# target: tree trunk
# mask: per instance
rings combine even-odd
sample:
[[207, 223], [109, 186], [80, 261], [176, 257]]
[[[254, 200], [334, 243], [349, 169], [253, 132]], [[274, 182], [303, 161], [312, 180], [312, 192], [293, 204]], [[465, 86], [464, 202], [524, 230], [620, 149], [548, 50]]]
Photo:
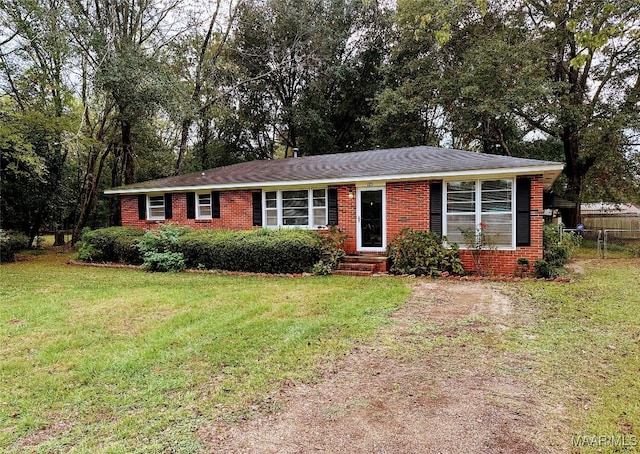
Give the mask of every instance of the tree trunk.
[[99, 157], [99, 150], [91, 149], [89, 161], [85, 178], [83, 195], [78, 220], [73, 230], [71, 244], [77, 243], [80, 239], [82, 231], [87, 225], [89, 219], [96, 206], [98, 193], [98, 189], [102, 175], [106, 158], [110, 152], [107, 148]]
[[64, 232], [59, 230], [55, 232], [55, 237], [54, 246], [64, 246], [65, 244], [65, 239]]
[[567, 186], [565, 192], [565, 197], [570, 201], [574, 203], [574, 207], [561, 210], [563, 223], [569, 228], [575, 228], [581, 221], [581, 216], [582, 190], [583, 182], [586, 171], [579, 161], [579, 152], [580, 146], [578, 134], [572, 127], [565, 127], [561, 137], [563, 145], [566, 163], [563, 172], [567, 178]]
[[122, 157], [122, 161], [124, 181], [124, 185], [135, 183], [135, 166], [133, 148], [131, 133], [131, 121], [123, 120], [121, 124]]
[[183, 120], [181, 128], [181, 138], [179, 147], [179, 151], [177, 159], [176, 164], [174, 175], [180, 174], [187, 151], [188, 144], [189, 130], [193, 123], [190, 117]]

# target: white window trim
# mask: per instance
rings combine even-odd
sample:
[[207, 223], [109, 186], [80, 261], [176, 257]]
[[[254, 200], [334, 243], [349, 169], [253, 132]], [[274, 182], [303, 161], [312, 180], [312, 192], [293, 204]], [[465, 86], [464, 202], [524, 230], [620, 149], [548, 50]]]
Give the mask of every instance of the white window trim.
[[[295, 187], [297, 188], [275, 189], [262, 189], [262, 207], [263, 227], [274, 229], [304, 229], [315, 230], [328, 228], [326, 224], [288, 225], [283, 225], [283, 210], [282, 193], [286, 191], [306, 190], [308, 203], [307, 207], [308, 213], [308, 219], [315, 221], [313, 201], [313, 190], [325, 190], [325, 221], [328, 221], [328, 187]], [[277, 225], [267, 225], [267, 216], [266, 193], [275, 192], [276, 198]], [[273, 208], [268, 209], [273, 211]]]
[[[161, 194], [147, 194], [147, 220], [165, 220], [166, 218], [165, 193]], [[151, 197], [162, 197], [162, 202], [163, 216], [153, 216], [151, 209]]]
[[[447, 201], [448, 197], [448, 183], [456, 182], [475, 181], [475, 212], [476, 228], [482, 220], [481, 201], [481, 189], [483, 181], [507, 180], [511, 182], [511, 234], [511, 246], [503, 246], [494, 248], [497, 250], [516, 250], [516, 182], [515, 178], [498, 178], [470, 179], [451, 179], [443, 181], [442, 201], [443, 213], [442, 227], [444, 236], [448, 236], [448, 218], [449, 214]], [[459, 248], [463, 250], [469, 249], [463, 244], [458, 244]]]
[[[196, 212], [196, 219], [201, 220], [209, 220], [213, 218], [213, 198], [210, 191], [208, 192], [196, 192], [195, 200], [196, 208], [195, 206]], [[210, 209], [210, 216], [202, 216], [201, 213], [200, 195], [209, 195], [210, 199], [209, 207]]]

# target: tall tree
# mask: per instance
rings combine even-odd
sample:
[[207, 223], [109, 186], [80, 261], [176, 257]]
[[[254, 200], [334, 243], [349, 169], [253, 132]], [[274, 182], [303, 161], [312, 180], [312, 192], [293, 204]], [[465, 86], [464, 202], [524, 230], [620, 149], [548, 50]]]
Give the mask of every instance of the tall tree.
[[634, 0], [599, 1], [595, 2], [586, 0], [530, 1], [523, 3], [524, 17], [530, 30], [531, 55], [535, 57], [532, 69], [524, 69], [529, 75], [535, 70], [542, 76], [528, 81], [539, 84], [539, 94], [524, 106], [516, 107], [515, 112], [531, 125], [561, 141], [566, 165], [564, 171], [566, 182], [565, 196], [575, 203], [575, 208], [562, 213], [568, 225], [575, 225], [580, 219], [580, 205], [584, 198], [585, 183], [590, 171], [614, 156], [622, 157], [627, 151], [623, 141], [616, 141], [625, 127], [623, 120], [626, 116], [625, 106], [630, 97], [636, 96], [640, 51], [640, 3]]
[[[188, 150], [190, 133], [195, 120], [205, 118], [212, 105], [207, 98], [212, 97], [217, 98], [218, 86], [220, 77], [216, 74], [219, 60], [223, 57], [226, 46], [239, 9], [243, 4], [242, 0], [236, 1], [230, 0], [228, 4], [224, 4], [221, 0], [216, 0], [215, 5], [206, 29], [204, 33], [196, 33], [195, 37], [189, 41], [194, 45], [192, 47], [195, 51], [195, 65], [184, 65], [188, 75], [187, 79], [191, 85], [190, 102], [184, 110], [180, 131], [180, 140], [175, 169], [175, 174], [179, 174], [182, 170], [183, 164]], [[210, 96], [203, 96], [203, 91], [208, 91]]]
[[252, 110], [267, 116], [268, 120], [264, 127], [274, 139], [282, 144], [285, 156], [291, 155], [293, 149], [299, 148], [302, 154], [336, 151], [354, 146], [364, 135], [352, 132], [360, 127], [359, 117], [366, 114], [370, 106], [368, 99], [374, 95], [378, 68], [383, 56], [384, 45], [381, 40], [382, 9], [376, 2], [309, 0], [300, 1], [284, 0], [262, 0], [248, 3], [242, 8], [235, 34], [235, 61], [246, 84], [242, 84], [240, 98], [251, 104]]
[[115, 183], [129, 184], [135, 182], [135, 158], [133, 132], [138, 122], [153, 118], [159, 108], [171, 104], [174, 96], [183, 94], [175, 91], [181, 87], [172, 76], [173, 72], [164, 66], [165, 57], [163, 53], [165, 46], [183, 32], [187, 25], [179, 24], [177, 16], [181, 0], [166, 2], [155, 0], [98, 0], [94, 1], [70, 1], [73, 17], [69, 27], [74, 33], [75, 41], [82, 50], [90, 72], [90, 79], [96, 89], [101, 90], [113, 101], [120, 137], [115, 156], [118, 170]]
[[[22, 178], [13, 181], [8, 174], [3, 175], [3, 209], [13, 214], [9, 219], [3, 218], [3, 224], [18, 228], [28, 234], [31, 242], [44, 225], [60, 221], [66, 209], [62, 185], [69, 149], [67, 140], [73, 117], [70, 107], [70, 92], [64, 81], [64, 73], [70, 53], [69, 36], [59, 19], [65, 15], [63, 0], [47, 0], [40, 2], [28, 2], [20, 0], [1, 0], [0, 7], [2, 12], [0, 28], [5, 35], [0, 41], [0, 68], [6, 96], [13, 101], [3, 100], [2, 122], [14, 138], [19, 136], [20, 140], [4, 142], [18, 147], [5, 149], [5, 158], [9, 153], [16, 157], [15, 163], [30, 159], [28, 150], [36, 154], [44, 167], [33, 175], [28, 171], [39, 168], [16, 165]], [[7, 161], [2, 165], [5, 172], [14, 165]], [[22, 152], [27, 152], [23, 159], [18, 157]], [[24, 187], [30, 181], [32, 188]], [[28, 147], [19, 147], [20, 142]]]
[[151, 0], [117, 0], [77, 1], [67, 0], [70, 14], [67, 26], [73, 35], [78, 64], [82, 69], [82, 86], [79, 94], [83, 107], [83, 174], [81, 179], [78, 217], [74, 230], [73, 241], [78, 239], [81, 231], [95, 213], [105, 171], [111, 170], [110, 186], [133, 183], [137, 178], [136, 164], [145, 159], [145, 152], [155, 151], [145, 147], [145, 140], [136, 140], [136, 136], [152, 128], [161, 130], [161, 123], [176, 117], [185, 94], [174, 70], [167, 65], [173, 60], [167, 53], [171, 44], [192, 26], [187, 17], [180, 16], [181, 0], [166, 2]]
[[[419, 93], [408, 101], [411, 106], [424, 105], [428, 102], [437, 104], [444, 114], [435, 126], [441, 141], [489, 152], [516, 155], [550, 148], [527, 146], [528, 142], [539, 140], [559, 145], [557, 158], [567, 162], [560, 182], [563, 195], [574, 202], [574, 208], [563, 213], [566, 224], [575, 225], [580, 217], [579, 207], [593, 178], [604, 169], [633, 169], [629, 164], [629, 140], [624, 140], [631, 125], [636, 123], [637, 113], [638, 59], [640, 55], [640, 4], [633, 0], [600, 1], [576, 0], [524, 0], [506, 5], [474, 0], [461, 0], [453, 2], [398, 2], [399, 29], [404, 32], [398, 48], [411, 49], [410, 65], [429, 91], [414, 90], [412, 76], [403, 79], [393, 94]], [[379, 103], [383, 115], [393, 111], [393, 105]]]

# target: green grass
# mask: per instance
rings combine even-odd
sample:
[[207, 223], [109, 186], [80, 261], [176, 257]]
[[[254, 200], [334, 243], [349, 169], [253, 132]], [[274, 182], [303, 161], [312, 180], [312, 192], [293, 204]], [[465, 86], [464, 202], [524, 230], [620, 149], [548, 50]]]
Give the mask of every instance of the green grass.
[[0, 452], [57, 452], [74, 448], [76, 452], [196, 452], [202, 448], [195, 430], [220, 420], [241, 420], [258, 411], [268, 411], [275, 403], [271, 398], [285, 381], [314, 382], [322, 365], [346, 353], [356, 343], [368, 339], [407, 298], [409, 291], [401, 280], [334, 277], [280, 278], [221, 276], [206, 274], [152, 274], [132, 270], [66, 266], [69, 255], [34, 255], [30, 260], [0, 266]]
[[[523, 283], [516, 288], [523, 305], [529, 305], [535, 321], [511, 333], [509, 347], [529, 358], [532, 373], [542, 394], [548, 393], [569, 415], [572, 434], [563, 434], [569, 447], [572, 443], [571, 436], [588, 436], [591, 442], [572, 448], [574, 452], [586, 453], [597, 452], [638, 452], [640, 448], [640, 259], [607, 259], [582, 262], [587, 274], [577, 277], [569, 284], [543, 282]], [[606, 438], [594, 442], [593, 436]]]
[[[277, 390], [287, 382], [314, 382], [324, 366], [371, 337], [407, 299], [409, 291], [402, 280], [335, 277], [278, 278], [200, 274], [152, 274], [132, 270], [68, 266], [66, 254], [35, 254], [27, 261], [0, 266], [0, 446], [2, 452], [168, 452], [197, 452], [203, 449], [196, 430], [221, 421], [240, 421], [266, 411], [278, 410]], [[636, 452], [637, 446], [606, 446], [611, 440], [634, 442], [640, 439], [640, 259], [583, 259], [586, 275], [575, 277], [571, 283], [520, 282], [509, 287], [515, 297], [514, 314], [521, 324], [500, 334], [493, 333], [485, 320], [465, 320], [473, 330], [457, 326], [436, 326], [426, 319], [407, 333], [409, 341], [423, 332], [432, 333], [433, 343], [404, 345], [397, 354], [408, 361], [427, 355], [439, 344], [447, 346], [447, 354], [456, 355], [457, 348], [475, 348], [494, 359], [497, 370], [526, 379], [542, 412], [555, 407], [568, 433], [557, 433], [563, 447], [571, 446], [572, 436], [607, 437], [593, 444], [573, 447], [573, 452]]]

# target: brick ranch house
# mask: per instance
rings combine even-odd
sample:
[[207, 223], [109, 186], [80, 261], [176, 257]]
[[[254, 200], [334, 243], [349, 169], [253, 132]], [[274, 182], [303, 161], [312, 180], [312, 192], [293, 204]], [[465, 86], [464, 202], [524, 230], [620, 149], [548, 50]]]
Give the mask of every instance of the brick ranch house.
[[[518, 257], [525, 257], [531, 261], [542, 258], [543, 190], [548, 189], [564, 168], [561, 163], [422, 146], [272, 160], [254, 161], [188, 174], [123, 186], [105, 191], [120, 197], [122, 225], [150, 229], [165, 221], [200, 229], [300, 228], [324, 230], [332, 224], [348, 235], [344, 247], [348, 254], [384, 254], [387, 245], [404, 228], [431, 230], [464, 247], [463, 231], [476, 228], [483, 222], [495, 248], [486, 252], [486, 268], [496, 274], [514, 274]], [[472, 271], [473, 263], [470, 253], [462, 250], [464, 268]]]

